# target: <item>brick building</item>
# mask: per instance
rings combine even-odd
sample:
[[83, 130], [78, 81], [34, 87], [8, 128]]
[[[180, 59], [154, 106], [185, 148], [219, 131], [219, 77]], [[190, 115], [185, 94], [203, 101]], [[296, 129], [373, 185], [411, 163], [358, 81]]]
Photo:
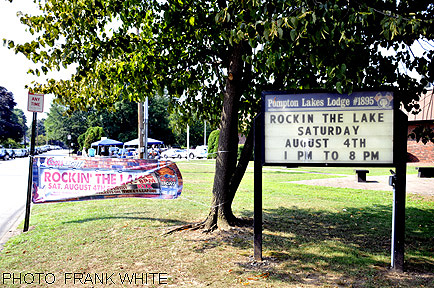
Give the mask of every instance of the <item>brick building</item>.
[[[420, 112], [416, 114], [408, 113], [408, 135], [418, 126], [422, 126], [430, 129], [434, 129], [434, 93], [432, 88], [426, 92], [428, 93], [421, 95], [419, 102], [420, 108]], [[416, 140], [409, 137], [407, 144], [407, 149], [409, 158], [409, 162], [434, 163], [434, 143], [430, 142], [426, 144], [422, 143], [422, 141], [417, 142]]]

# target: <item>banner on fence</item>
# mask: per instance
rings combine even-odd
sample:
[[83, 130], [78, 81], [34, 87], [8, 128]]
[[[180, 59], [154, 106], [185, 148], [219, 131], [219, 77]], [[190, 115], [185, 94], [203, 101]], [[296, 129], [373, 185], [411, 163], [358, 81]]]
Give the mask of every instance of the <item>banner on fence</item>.
[[76, 157], [35, 157], [33, 163], [33, 203], [60, 202], [129, 197], [168, 199], [175, 199], [181, 194], [183, 183], [181, 174], [175, 163], [167, 161], [131, 159]]

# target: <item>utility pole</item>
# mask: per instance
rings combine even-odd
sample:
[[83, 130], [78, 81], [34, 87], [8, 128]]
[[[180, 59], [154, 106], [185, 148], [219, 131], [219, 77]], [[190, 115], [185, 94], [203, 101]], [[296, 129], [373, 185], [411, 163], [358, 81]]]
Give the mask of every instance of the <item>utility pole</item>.
[[144, 150], [144, 159], [148, 159], [148, 153], [147, 149], [148, 145], [148, 107], [148, 97], [146, 97], [144, 104], [144, 138], [143, 142]]
[[[147, 159], [148, 157], [147, 149], [148, 133], [148, 99], [146, 96], [145, 102], [139, 102], [138, 105], [138, 125], [139, 151], [138, 156], [139, 154], [139, 159]], [[140, 35], [139, 28], [136, 28], [136, 33], [140, 39]]]
[[206, 121], [204, 121], [204, 145], [206, 146], [207, 145], [206, 134]]
[[138, 136], [139, 140], [138, 153], [139, 159], [143, 159], [144, 145], [143, 141], [144, 137], [144, 123], [143, 106], [143, 102], [139, 102], [138, 105]]
[[190, 156], [189, 157], [190, 152], [190, 148], [189, 133], [189, 124], [187, 124], [187, 160], [189, 160]]
[[148, 99], [146, 96], [145, 102], [139, 102], [138, 105], [138, 127], [139, 149], [139, 159], [147, 159], [148, 157], [147, 149], [148, 139]]

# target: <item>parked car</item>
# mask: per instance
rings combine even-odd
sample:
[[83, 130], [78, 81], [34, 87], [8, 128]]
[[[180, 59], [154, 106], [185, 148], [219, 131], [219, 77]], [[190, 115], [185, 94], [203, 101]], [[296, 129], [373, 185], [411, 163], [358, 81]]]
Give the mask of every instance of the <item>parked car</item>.
[[206, 145], [200, 145], [202, 146], [198, 146], [194, 149], [189, 150], [189, 157], [190, 159], [201, 158], [207, 158], [208, 154], [208, 149]]
[[5, 148], [0, 148], [0, 159], [5, 160], [9, 160], [11, 158], [9, 154]]
[[187, 158], [187, 154], [186, 150], [181, 149], [177, 149], [171, 148], [161, 153], [161, 157], [166, 159], [169, 158], [179, 158], [179, 159], [183, 158]]
[[29, 150], [26, 148], [22, 148], [24, 149], [20, 149], [23, 151], [24, 155], [23, 157], [25, 157], [29, 156]]
[[8, 153], [11, 159], [12, 159], [16, 158], [16, 155], [13, 149], [6, 148], [6, 150]]
[[26, 155], [25, 149], [13, 149], [14, 152], [16, 157], [25, 157]]

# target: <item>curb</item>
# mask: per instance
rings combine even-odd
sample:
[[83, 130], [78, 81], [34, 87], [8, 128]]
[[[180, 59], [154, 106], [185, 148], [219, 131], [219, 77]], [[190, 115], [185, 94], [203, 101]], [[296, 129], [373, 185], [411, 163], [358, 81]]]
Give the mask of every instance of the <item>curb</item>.
[[0, 236], [0, 251], [2, 251], [4, 247], [4, 246], [9, 239], [22, 233], [22, 230], [18, 230], [17, 228], [24, 219], [25, 215], [25, 211], [21, 212], [22, 211], [17, 211], [21, 213], [15, 213], [20, 215], [17, 217], [9, 228], [7, 232]]

